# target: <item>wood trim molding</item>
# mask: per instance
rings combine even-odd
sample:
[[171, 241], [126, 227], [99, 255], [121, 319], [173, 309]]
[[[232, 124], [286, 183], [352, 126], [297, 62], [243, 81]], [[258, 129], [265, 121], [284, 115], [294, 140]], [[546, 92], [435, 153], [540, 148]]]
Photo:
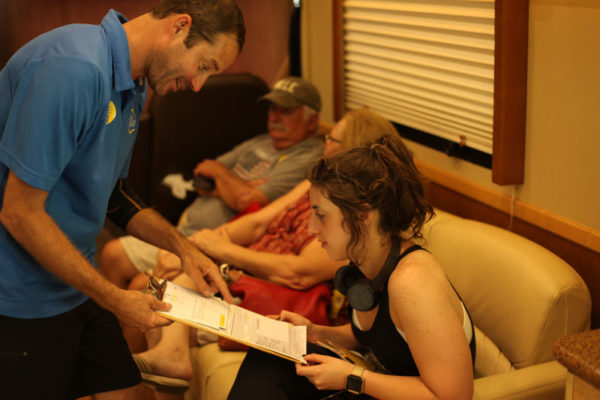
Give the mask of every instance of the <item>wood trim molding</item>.
[[334, 126], [335, 125], [326, 122], [320, 121], [319, 124], [319, 131], [321, 134], [325, 134], [330, 133]]
[[438, 168], [419, 160], [415, 160], [418, 168], [429, 180], [437, 184], [448, 188], [467, 197], [471, 198], [495, 209], [510, 215], [512, 210], [513, 217], [517, 218], [575, 243], [600, 254], [600, 231], [591, 228], [520, 200], [512, 200], [510, 196], [498, 192], [446, 171]]
[[517, 184], [523, 183], [524, 177], [527, 77], [528, 31], [529, 0], [496, 0], [495, 5], [495, 51], [494, 74], [494, 97], [492, 177], [493, 182], [500, 185]]
[[343, 30], [343, 0], [334, 0], [333, 3], [333, 59], [333, 81], [334, 85], [333, 92], [333, 96], [334, 106], [333, 104], [334, 118], [339, 121], [343, 116], [345, 112], [344, 105], [344, 53]]

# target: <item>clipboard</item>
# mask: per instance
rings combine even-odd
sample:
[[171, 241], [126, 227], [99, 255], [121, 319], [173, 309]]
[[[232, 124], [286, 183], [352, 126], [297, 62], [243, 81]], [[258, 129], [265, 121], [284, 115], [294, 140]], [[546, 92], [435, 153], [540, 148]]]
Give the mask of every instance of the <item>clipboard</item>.
[[307, 364], [303, 357], [306, 353], [306, 326], [297, 326], [285, 321], [279, 321], [228, 303], [217, 297], [205, 297], [194, 291], [169, 281], [160, 281], [150, 275], [148, 286], [141, 291], [173, 305], [170, 311], [154, 311], [160, 315], [174, 321], [221, 336], [234, 341], [283, 358], [296, 363]]

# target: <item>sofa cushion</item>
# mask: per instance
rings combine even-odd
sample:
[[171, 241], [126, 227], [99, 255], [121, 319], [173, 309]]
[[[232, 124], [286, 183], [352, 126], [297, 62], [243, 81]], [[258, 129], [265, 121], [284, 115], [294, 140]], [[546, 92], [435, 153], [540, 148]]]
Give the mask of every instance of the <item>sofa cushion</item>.
[[425, 245], [437, 259], [462, 297], [476, 326], [505, 354], [516, 369], [552, 360], [552, 347], [557, 338], [589, 328], [590, 312], [589, 292], [581, 277], [564, 261], [546, 249], [529, 240], [504, 229], [477, 221], [465, 219], [437, 210], [437, 216], [429, 222], [424, 230]]
[[211, 400], [226, 399], [237, 375], [237, 373], [246, 353], [245, 351], [226, 351], [221, 349], [217, 343], [210, 343], [202, 346], [192, 347], [190, 351], [192, 366], [194, 372], [190, 387], [186, 395], [186, 399]]
[[482, 331], [475, 327], [476, 347], [476, 359], [474, 367], [474, 374], [475, 378], [483, 377], [503, 373], [515, 370], [510, 361], [502, 352], [495, 343], [486, 336]]

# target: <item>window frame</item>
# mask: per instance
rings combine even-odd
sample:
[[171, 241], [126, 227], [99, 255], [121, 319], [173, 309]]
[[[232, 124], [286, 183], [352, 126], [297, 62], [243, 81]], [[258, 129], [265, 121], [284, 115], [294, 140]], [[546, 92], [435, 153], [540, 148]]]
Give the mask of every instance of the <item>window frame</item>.
[[[494, 5], [495, 9], [494, 89], [492, 164], [492, 182], [499, 185], [522, 184], [524, 180], [526, 113], [528, 33], [529, 0], [496, 0]], [[344, 94], [344, 48], [343, 25], [343, 0], [333, 0], [334, 84], [334, 118], [338, 120], [345, 114]]]

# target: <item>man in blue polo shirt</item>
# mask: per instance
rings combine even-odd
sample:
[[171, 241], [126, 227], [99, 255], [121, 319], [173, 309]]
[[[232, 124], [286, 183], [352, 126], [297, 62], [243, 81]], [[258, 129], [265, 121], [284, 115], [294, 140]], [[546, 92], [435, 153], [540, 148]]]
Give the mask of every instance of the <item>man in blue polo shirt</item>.
[[68, 25], [39, 36], [16, 52], [0, 73], [0, 375], [2, 379], [2, 398], [66, 399], [101, 393], [97, 398], [132, 398], [140, 379], [139, 372], [128, 351], [115, 315], [122, 323], [144, 330], [168, 324], [168, 320], [155, 314], [154, 310], [167, 310], [170, 306], [146, 294], [119, 289], [104, 279], [94, 266], [95, 241], [107, 215], [130, 233], [176, 253], [202, 293], [209, 294], [220, 291], [226, 299], [232, 299], [215, 265], [153, 210], [146, 208], [127, 187], [125, 180], [141, 114], [146, 98], [146, 83], [158, 94], [183, 89], [199, 90], [209, 75], [220, 73], [231, 64], [243, 46], [245, 31], [242, 13], [232, 0], [162, 0], [152, 11], [129, 21], [111, 9], [99, 25]]

